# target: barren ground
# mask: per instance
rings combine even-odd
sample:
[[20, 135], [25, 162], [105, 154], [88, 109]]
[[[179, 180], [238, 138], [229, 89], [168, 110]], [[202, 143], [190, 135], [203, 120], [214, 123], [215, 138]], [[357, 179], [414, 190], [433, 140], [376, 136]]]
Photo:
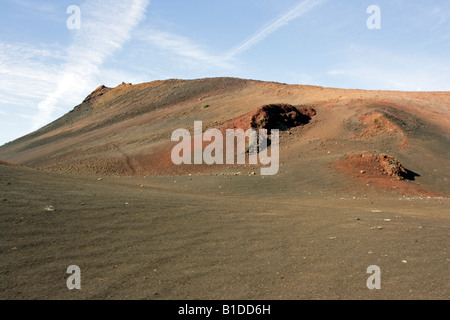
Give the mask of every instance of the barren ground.
[[[450, 93], [418, 93], [346, 90], [276, 84], [234, 79], [206, 79], [187, 82], [176, 80], [98, 90], [73, 111], [46, 127], [0, 148], [0, 299], [450, 299], [449, 256], [449, 119]], [[287, 103], [298, 106], [311, 105], [317, 112], [309, 124], [281, 132], [280, 172], [273, 176], [261, 176], [257, 166], [175, 166], [170, 161], [170, 133], [178, 127], [192, 130], [193, 120], [202, 120], [210, 128], [244, 127], [257, 108], [269, 103]], [[413, 174], [411, 179], [399, 180], [385, 174], [375, 162], [354, 160], [361, 153], [392, 155]], [[371, 264], [381, 267], [381, 290], [369, 290], [366, 285], [367, 269]], [[77, 264], [81, 269], [81, 290], [68, 290], [66, 268]], [[53, 206], [54, 211], [45, 211], [46, 206]]]

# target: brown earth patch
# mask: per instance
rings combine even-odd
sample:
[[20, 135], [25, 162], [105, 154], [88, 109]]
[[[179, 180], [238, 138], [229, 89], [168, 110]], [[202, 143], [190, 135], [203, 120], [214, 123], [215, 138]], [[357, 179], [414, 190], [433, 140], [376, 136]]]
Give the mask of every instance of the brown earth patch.
[[381, 135], [395, 136], [397, 135], [402, 138], [402, 148], [406, 147], [408, 144], [406, 137], [404, 133], [399, 126], [395, 124], [391, 121], [383, 114], [378, 112], [373, 112], [375, 113], [366, 114], [360, 117], [360, 120], [363, 124], [365, 128], [363, 130], [358, 136], [358, 138], [364, 138], [362, 139], [372, 138]]
[[103, 85], [101, 85], [90, 94], [84, 99], [83, 103], [86, 103], [96, 98], [101, 96], [112, 89], [113, 88], [109, 88]]
[[19, 165], [8, 162], [0, 160], [0, 165], [8, 166], [12, 166], [17, 167], [21, 165]]

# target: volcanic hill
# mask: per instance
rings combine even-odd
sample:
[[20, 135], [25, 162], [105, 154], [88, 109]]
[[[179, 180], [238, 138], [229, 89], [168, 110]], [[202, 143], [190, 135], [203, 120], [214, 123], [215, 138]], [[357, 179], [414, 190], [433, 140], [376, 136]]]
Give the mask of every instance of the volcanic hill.
[[[448, 264], [450, 169], [450, 92], [407, 92], [348, 90], [227, 78], [208, 79], [155, 81], [136, 85], [122, 84], [114, 88], [100, 86], [70, 112], [39, 130], [0, 147], [0, 299], [257, 299], [450, 299]], [[202, 121], [203, 129], [267, 129], [273, 142], [275, 129], [279, 129], [280, 166], [276, 175], [261, 175], [262, 164], [175, 165], [171, 160], [171, 150], [178, 144], [170, 139], [175, 129], [187, 129], [193, 134], [194, 121]], [[81, 290], [68, 290], [66, 269], [74, 264], [81, 268]], [[369, 290], [367, 268], [376, 265], [381, 269], [381, 290]]]
[[[203, 130], [210, 128], [257, 128], [255, 120], [267, 122], [261, 128], [283, 122], [280, 140], [280, 165], [289, 165], [294, 174], [288, 177], [302, 178], [300, 169], [304, 162], [320, 181], [325, 174], [332, 185], [335, 181], [341, 187], [350, 186], [355, 180], [376, 181], [388, 188], [398, 188], [421, 193], [443, 195], [449, 195], [450, 121], [449, 112], [450, 92], [408, 92], [349, 90], [228, 78], [207, 78], [209, 79], [156, 81], [135, 85], [123, 83], [115, 88], [99, 87], [69, 113], [35, 132], [0, 147], [0, 159], [42, 170], [74, 174], [102, 176], [128, 176], [209, 174], [222, 170], [244, 171], [236, 166], [174, 165], [171, 160], [170, 152], [175, 143], [170, 140], [172, 132], [179, 128], [193, 129], [194, 121], [203, 121]], [[363, 153], [370, 153], [376, 157], [384, 154], [395, 159], [411, 173], [405, 183], [378, 169], [376, 163], [355, 163], [354, 156]], [[283, 111], [285, 120], [277, 119]], [[256, 171], [253, 166], [246, 171]]]

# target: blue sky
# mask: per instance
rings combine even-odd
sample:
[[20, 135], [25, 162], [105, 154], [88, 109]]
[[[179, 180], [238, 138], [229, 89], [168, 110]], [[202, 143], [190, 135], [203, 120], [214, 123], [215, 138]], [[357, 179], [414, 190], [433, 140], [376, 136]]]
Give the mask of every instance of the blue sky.
[[[52, 121], [69, 111], [101, 84], [112, 87], [124, 82], [138, 83], [173, 78], [191, 79], [207, 77], [228, 76], [296, 84], [307, 84], [343, 88], [398, 90], [450, 91], [450, 1], [446, 0], [260, 0], [83, 0], [2, 0], [0, 6], [0, 144], [11, 141]], [[381, 11], [381, 29], [370, 30], [365, 22], [372, 15], [365, 12], [370, 5], [377, 5]], [[66, 12], [70, 4], [80, 7], [80, 29], [69, 30], [65, 21], [72, 15]]]

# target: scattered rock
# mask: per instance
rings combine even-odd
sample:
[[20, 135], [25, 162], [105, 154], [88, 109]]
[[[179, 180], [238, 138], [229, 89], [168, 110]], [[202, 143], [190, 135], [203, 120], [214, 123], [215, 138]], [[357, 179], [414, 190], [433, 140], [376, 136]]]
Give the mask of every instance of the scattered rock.
[[385, 173], [390, 176], [394, 177], [399, 180], [403, 180], [409, 175], [405, 168], [403, 167], [397, 159], [386, 154], [380, 154], [382, 155], [377, 155], [377, 158], [381, 167], [382, 167]]
[[335, 240], [337, 238], [335, 237], [329, 237], [330, 240]]
[[44, 209], [45, 211], [50, 212], [54, 212], [55, 210], [55, 208], [53, 206], [49, 205], [48, 207], [47, 205]]
[[406, 264], [408, 262], [406, 260], [402, 260], [402, 263]]
[[387, 154], [375, 154], [364, 152], [366, 153], [357, 153], [346, 157], [342, 162], [342, 169], [353, 173], [357, 175], [363, 173], [365, 177], [374, 178], [382, 177], [399, 180], [414, 180], [419, 175], [403, 167], [403, 165], [394, 157]]
[[103, 179], [102, 178], [98, 178], [98, 181], [102, 181]]

